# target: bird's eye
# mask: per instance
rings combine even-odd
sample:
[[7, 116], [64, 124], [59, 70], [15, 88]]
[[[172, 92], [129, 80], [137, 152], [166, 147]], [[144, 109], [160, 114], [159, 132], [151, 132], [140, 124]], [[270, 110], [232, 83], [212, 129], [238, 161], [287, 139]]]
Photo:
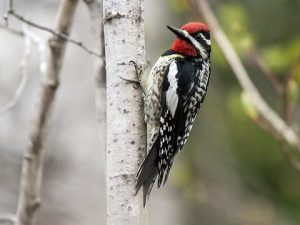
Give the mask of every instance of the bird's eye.
[[210, 33], [208, 31], [204, 31], [202, 32], [201, 32], [203, 36], [207, 39], [210, 39]]
[[210, 33], [206, 31], [202, 31], [200, 32], [194, 35], [196, 36], [193, 36], [197, 39], [202, 39], [203, 37], [208, 40], [210, 39]]

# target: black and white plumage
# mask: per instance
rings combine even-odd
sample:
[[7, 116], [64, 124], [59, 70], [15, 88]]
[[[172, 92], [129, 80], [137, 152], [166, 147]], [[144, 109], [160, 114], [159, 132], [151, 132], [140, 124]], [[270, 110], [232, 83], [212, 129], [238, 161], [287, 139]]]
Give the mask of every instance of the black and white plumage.
[[161, 184], [166, 182], [175, 156], [183, 147], [186, 142], [193, 125], [194, 121], [206, 94], [210, 75], [210, 40], [208, 28], [204, 23], [193, 22], [185, 25], [179, 29], [172, 27], [167, 27], [178, 36], [174, 42], [171, 49], [167, 51], [161, 56], [153, 67], [148, 78], [144, 100], [145, 106], [145, 118], [148, 133], [147, 144], [148, 154], [138, 171], [137, 175], [136, 192], [143, 186], [144, 198], [144, 206], [156, 179], [158, 180], [158, 188]]

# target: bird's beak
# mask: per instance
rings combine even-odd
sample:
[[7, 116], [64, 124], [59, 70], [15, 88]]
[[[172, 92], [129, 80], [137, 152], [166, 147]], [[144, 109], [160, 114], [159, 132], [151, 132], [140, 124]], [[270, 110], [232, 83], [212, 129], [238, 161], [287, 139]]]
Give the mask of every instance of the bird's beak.
[[178, 38], [185, 39], [186, 37], [186, 35], [184, 31], [178, 28], [171, 26], [167, 25], [167, 28], [173, 32]]

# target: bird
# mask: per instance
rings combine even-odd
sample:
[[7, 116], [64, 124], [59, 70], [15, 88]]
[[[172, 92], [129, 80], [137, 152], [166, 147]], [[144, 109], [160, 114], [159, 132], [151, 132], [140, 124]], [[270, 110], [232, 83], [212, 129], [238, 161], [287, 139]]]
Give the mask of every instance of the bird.
[[156, 179], [158, 188], [166, 183], [171, 168], [176, 154], [181, 151], [188, 138], [197, 114], [203, 102], [207, 92], [211, 70], [210, 60], [211, 48], [210, 32], [208, 26], [201, 22], [189, 22], [179, 28], [172, 26], [166, 26], [176, 37], [171, 46], [171, 48], [163, 53], [152, 68], [142, 87], [144, 91], [144, 109], [145, 121], [147, 125], [147, 155], [137, 172], [137, 179], [135, 189], [137, 194], [142, 187], [143, 190], [143, 202], [144, 208]]

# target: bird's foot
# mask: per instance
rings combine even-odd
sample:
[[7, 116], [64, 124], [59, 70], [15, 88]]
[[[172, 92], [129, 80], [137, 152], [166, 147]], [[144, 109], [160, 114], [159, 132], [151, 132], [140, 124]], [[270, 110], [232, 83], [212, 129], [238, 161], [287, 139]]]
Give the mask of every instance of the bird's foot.
[[143, 64], [138, 64], [134, 61], [133, 60], [129, 61], [129, 64], [133, 64], [135, 69], [137, 78], [141, 81], [142, 76], [147, 67], [147, 64], [141, 65]]
[[133, 86], [135, 89], [139, 89], [137, 88], [141, 87], [140, 80], [136, 79], [126, 78], [122, 76], [118, 76], [123, 80], [127, 82], [132, 83], [135, 85]]
[[144, 89], [142, 85], [142, 81], [141, 83], [142, 76], [147, 66], [148, 65], [138, 65], [135, 61], [131, 60], [130, 62], [129, 60], [129, 64], [133, 64], [135, 69], [136, 77], [136, 79], [128, 78], [126, 78], [122, 76], [120, 76], [121, 79], [127, 82], [133, 83], [134, 84], [134, 88], [136, 88], [136, 89], [140, 87], [144, 95], [144, 92], [145, 94]]

